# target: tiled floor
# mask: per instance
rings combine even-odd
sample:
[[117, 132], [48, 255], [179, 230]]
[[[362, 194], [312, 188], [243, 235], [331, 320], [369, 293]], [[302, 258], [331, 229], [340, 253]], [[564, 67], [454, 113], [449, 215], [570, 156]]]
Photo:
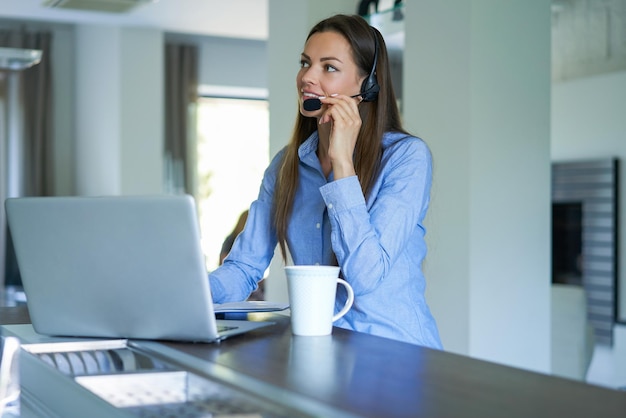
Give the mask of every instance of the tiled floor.
[[606, 346], [596, 346], [593, 355], [592, 360], [587, 373], [586, 380], [589, 383], [621, 390], [626, 390], [626, 325], [615, 325], [614, 330], [614, 341], [612, 347]]

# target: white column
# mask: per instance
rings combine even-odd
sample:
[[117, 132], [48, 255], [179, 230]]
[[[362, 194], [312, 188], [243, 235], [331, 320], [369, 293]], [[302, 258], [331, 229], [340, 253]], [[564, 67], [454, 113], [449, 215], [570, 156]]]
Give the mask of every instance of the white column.
[[123, 194], [158, 194], [164, 191], [164, 141], [165, 87], [164, 52], [165, 44], [163, 34], [161, 30], [127, 28], [123, 32], [123, 41], [121, 47], [122, 66], [120, 119], [121, 123], [121, 185]]
[[[298, 110], [296, 79], [300, 54], [309, 31], [314, 24], [326, 17], [339, 13], [352, 14], [356, 12], [357, 3], [352, 0], [269, 0], [268, 76], [270, 110], [270, 159], [289, 142]], [[284, 275], [281, 255], [277, 248], [266, 285], [266, 299], [276, 301], [287, 301], [286, 281]]]
[[430, 146], [434, 157], [434, 178], [431, 209], [427, 219], [429, 252], [424, 266], [428, 283], [427, 298], [439, 325], [444, 345], [448, 350], [493, 361], [544, 372], [550, 372], [550, 22], [550, 1], [451, 0], [406, 2], [406, 45], [404, 67], [404, 116], [409, 129], [423, 137]]
[[105, 195], [161, 193], [163, 189], [163, 72], [163, 36], [161, 30], [89, 25], [76, 27], [77, 84], [76, 113], [76, 161], [77, 195]]

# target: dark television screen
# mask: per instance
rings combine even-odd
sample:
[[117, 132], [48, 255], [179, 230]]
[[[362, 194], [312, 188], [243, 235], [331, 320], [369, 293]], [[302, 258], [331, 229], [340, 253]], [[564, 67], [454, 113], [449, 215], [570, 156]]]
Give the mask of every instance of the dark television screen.
[[553, 203], [552, 208], [552, 283], [582, 285], [582, 267], [581, 263], [582, 247], [582, 203], [578, 202], [570, 203]]

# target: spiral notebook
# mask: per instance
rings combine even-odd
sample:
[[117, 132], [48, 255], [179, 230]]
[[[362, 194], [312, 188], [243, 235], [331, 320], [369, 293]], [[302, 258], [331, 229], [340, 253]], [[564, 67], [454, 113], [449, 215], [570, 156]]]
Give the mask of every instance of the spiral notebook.
[[8, 198], [5, 203], [8, 221], [33, 327], [40, 334], [56, 336], [118, 338], [213, 342], [271, 324], [267, 322], [216, 320], [200, 238], [195, 202], [191, 196], [155, 196], [57, 197]]

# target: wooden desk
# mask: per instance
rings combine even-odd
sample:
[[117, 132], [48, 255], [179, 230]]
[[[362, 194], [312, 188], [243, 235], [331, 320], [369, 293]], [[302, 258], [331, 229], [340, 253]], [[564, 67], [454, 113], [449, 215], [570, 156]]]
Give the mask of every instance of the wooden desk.
[[[237, 372], [301, 395], [310, 397], [357, 415], [376, 417], [597, 417], [626, 417], [626, 392], [620, 392], [560, 378], [522, 370], [448, 353], [335, 328], [331, 337], [293, 337], [290, 332], [288, 318], [277, 318], [277, 325], [213, 345], [167, 344], [171, 347], [202, 359], [220, 364]], [[250, 315], [252, 319], [268, 320], [267, 315]]]
[[[262, 382], [284, 396], [312, 400], [356, 416], [373, 417], [561, 417], [607, 418], [626, 416], [626, 393], [593, 386], [578, 382], [508, 367], [466, 357], [335, 328], [329, 337], [295, 337], [290, 334], [289, 318], [281, 315], [253, 314], [248, 317], [252, 320], [272, 320], [277, 324], [215, 344], [163, 343], [166, 349], [179, 351], [203, 364], [217, 364], [234, 376], [244, 376], [250, 381]], [[6, 311], [0, 310], [4, 321]], [[17, 313], [11, 320], [19, 320]]]

